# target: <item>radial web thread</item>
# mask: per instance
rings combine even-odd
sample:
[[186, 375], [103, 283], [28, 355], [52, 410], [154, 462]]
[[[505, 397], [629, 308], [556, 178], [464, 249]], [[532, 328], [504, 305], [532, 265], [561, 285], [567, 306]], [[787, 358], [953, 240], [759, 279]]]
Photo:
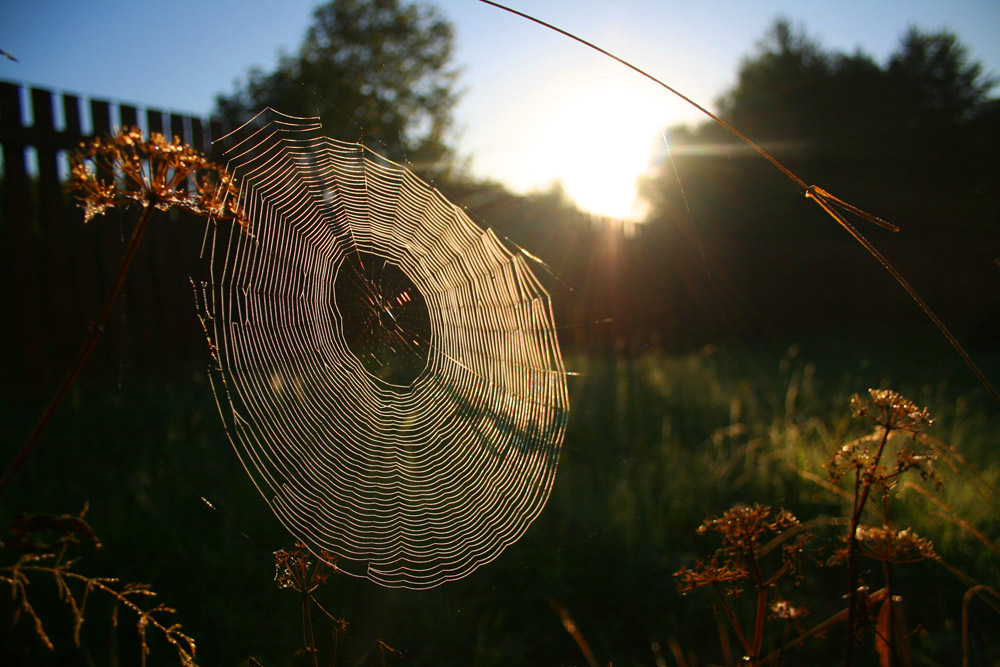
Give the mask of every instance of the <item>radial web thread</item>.
[[251, 234], [221, 225], [211, 226], [206, 243], [206, 278], [195, 283], [200, 312], [213, 356], [212, 384], [227, 433], [246, 470], [281, 522], [314, 552], [325, 549], [337, 555], [340, 570], [391, 587], [425, 588], [463, 577], [516, 541], [544, 507], [553, 483], [569, 407], [565, 373], [553, 321], [550, 298], [523, 260], [408, 170], [362, 147], [323, 137], [318, 119], [298, 119], [268, 110], [226, 138], [229, 170], [240, 184], [242, 208], [251, 220]]

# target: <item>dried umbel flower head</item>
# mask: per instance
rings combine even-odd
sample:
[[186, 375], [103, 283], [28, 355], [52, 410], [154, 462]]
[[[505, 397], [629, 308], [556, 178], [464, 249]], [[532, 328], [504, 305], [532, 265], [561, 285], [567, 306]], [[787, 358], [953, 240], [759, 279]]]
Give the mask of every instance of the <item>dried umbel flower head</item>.
[[702, 586], [711, 586], [725, 590], [728, 595], [739, 594], [743, 580], [752, 579], [754, 584], [766, 588], [783, 576], [795, 576], [800, 567], [801, 556], [812, 535], [806, 532], [781, 547], [781, 560], [782, 564], [777, 574], [767, 577], [760, 570], [759, 559], [772, 549], [762, 545], [762, 539], [775, 537], [771, 542], [779, 542], [789, 535], [789, 529], [800, 527], [800, 522], [786, 509], [774, 510], [758, 503], [751, 506], [735, 506], [719, 516], [707, 519], [696, 531], [700, 534], [715, 532], [723, 538], [723, 546], [709, 559], [700, 561], [692, 568], [683, 568], [675, 573], [681, 594]]
[[773, 508], [759, 504], [748, 506], [741, 505], [729, 509], [720, 516], [707, 519], [696, 531], [701, 534], [711, 531], [721, 534], [727, 549], [744, 549], [757, 548], [762, 537], [768, 533], [777, 534], [800, 523], [795, 516], [785, 509], [780, 509], [772, 516]]
[[324, 550], [320, 553], [322, 557], [313, 568], [313, 556], [302, 542], [296, 542], [294, 548], [290, 550], [280, 549], [274, 552], [275, 574], [275, 580], [279, 588], [286, 589], [291, 589], [301, 593], [310, 594], [327, 581], [331, 572], [336, 571], [336, 555]]
[[[876, 486], [885, 489], [891, 488], [898, 477], [910, 470], [916, 470], [924, 480], [933, 480], [940, 487], [940, 482], [936, 477], [934, 462], [936, 455], [929, 447], [920, 445], [924, 440], [923, 430], [933, 422], [926, 408], [920, 408], [894, 391], [870, 389], [868, 399], [855, 394], [851, 399], [851, 411], [857, 417], [865, 417], [876, 425], [873, 432], [847, 444], [835, 451], [826, 467], [832, 480], [837, 481], [849, 473], [862, 474], [864, 486]], [[897, 433], [912, 436], [917, 448], [901, 447], [897, 449], [895, 466], [886, 465], [886, 444], [890, 436]]]
[[747, 569], [741, 564], [729, 559], [719, 562], [718, 552], [709, 559], [699, 560], [693, 568], [685, 567], [673, 574], [677, 579], [678, 591], [683, 595], [697, 588], [707, 586], [720, 587], [729, 595], [738, 595], [742, 590], [742, 583], [749, 575]]
[[893, 391], [885, 389], [877, 389], [871, 388], [869, 392], [869, 398], [865, 399], [856, 394], [851, 398], [851, 411], [857, 417], [864, 417], [885, 429], [906, 431], [914, 434], [922, 432], [924, 427], [930, 425], [933, 421], [926, 408], [919, 408], [916, 404]]
[[909, 528], [900, 531], [887, 526], [859, 526], [857, 530], [857, 539], [861, 548], [861, 554], [867, 557], [878, 561], [890, 563], [908, 563], [937, 558], [932, 543], [928, 540], [919, 536]]
[[[887, 526], [873, 526], [859, 525], [856, 530], [857, 552], [867, 558], [881, 562], [902, 564], [918, 562], [927, 559], [936, 559], [937, 556], [931, 541], [918, 535], [910, 528], [900, 530]], [[835, 550], [827, 561], [827, 565], [836, 566], [848, 560], [849, 536], [845, 536], [845, 542], [843, 546]]]
[[[71, 170], [68, 186], [78, 199], [86, 222], [111, 208], [136, 203], [145, 208], [152, 207], [162, 210], [177, 208], [205, 217], [221, 220], [233, 220], [248, 230], [249, 222], [238, 206], [239, 192], [231, 175], [222, 167], [208, 160], [205, 156], [176, 137], [170, 142], [161, 133], [152, 133], [147, 140], [138, 128], [122, 129], [109, 138], [98, 138], [87, 144], [81, 144], [80, 150], [71, 156]], [[196, 182], [193, 189], [188, 185], [192, 179]]]

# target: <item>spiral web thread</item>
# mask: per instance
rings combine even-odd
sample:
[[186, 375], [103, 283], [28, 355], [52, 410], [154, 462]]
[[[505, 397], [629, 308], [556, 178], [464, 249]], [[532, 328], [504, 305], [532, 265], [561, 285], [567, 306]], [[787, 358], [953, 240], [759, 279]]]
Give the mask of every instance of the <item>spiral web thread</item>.
[[[228, 168], [241, 187], [240, 204], [251, 220], [252, 237], [236, 228], [211, 227], [207, 241], [208, 278], [195, 286], [213, 360], [213, 389], [230, 439], [249, 475], [285, 527], [316, 554], [325, 549], [337, 555], [340, 570], [391, 587], [426, 588], [465, 576], [519, 538], [543, 508], [554, 479], [569, 408], [565, 374], [548, 295], [522, 259], [411, 172], [357, 145], [322, 137], [319, 120], [289, 117], [269, 109], [228, 137]], [[345, 321], [361, 307], [381, 331], [382, 352], [404, 351], [423, 364], [411, 381], [397, 384], [383, 379], [344, 339]], [[401, 283], [412, 283], [426, 307], [427, 330], [411, 329], [405, 307], [417, 302]], [[363, 289], [354, 292], [353, 311], [335, 288], [339, 272], [350, 272]], [[377, 262], [409, 279], [381, 281], [371, 266]]]

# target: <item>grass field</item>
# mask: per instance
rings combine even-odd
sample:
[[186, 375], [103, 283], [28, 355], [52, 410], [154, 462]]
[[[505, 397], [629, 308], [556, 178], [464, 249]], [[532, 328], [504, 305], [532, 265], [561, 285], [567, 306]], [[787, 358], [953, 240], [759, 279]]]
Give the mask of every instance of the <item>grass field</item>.
[[[406, 664], [587, 664], [555, 609], [564, 606], [601, 665], [657, 664], [654, 641], [671, 666], [678, 648], [702, 664], [723, 664], [711, 598], [699, 591], [680, 597], [673, 573], [720, 546], [709, 536], [695, 534], [702, 520], [743, 502], [785, 506], [803, 520], [842, 513], [844, 502], [813, 479], [825, 479], [824, 465], [836, 448], [865, 431], [849, 414], [849, 396], [873, 386], [890, 386], [930, 411], [936, 420], [930, 433], [958, 449], [995, 489], [1000, 473], [994, 457], [1000, 414], [961, 366], [947, 355], [934, 362], [902, 344], [885, 345], [881, 351], [819, 344], [733, 350], [713, 349], [673, 357], [653, 351], [568, 355], [572, 412], [554, 492], [545, 510], [521, 541], [465, 579], [425, 592], [390, 590], [338, 576], [317, 593], [325, 607], [351, 624], [339, 643], [337, 664], [354, 665], [380, 639], [407, 654]], [[1, 507], [0, 523], [8, 526], [16, 510], [75, 514], [89, 501], [88, 519], [105, 545], [99, 550], [83, 548], [78, 571], [149, 583], [198, 643], [199, 665], [240, 665], [254, 657], [265, 665], [306, 664], [292, 654], [301, 647], [300, 599], [274, 585], [273, 551], [292, 543], [248, 480], [223, 433], [208, 384], [198, 375], [186, 383], [144, 386], [132, 380], [111, 391], [78, 386]], [[29, 620], [1, 626], [3, 664], [135, 664], [139, 651], [129, 618], [112, 627], [110, 606], [91, 600], [83, 629], [85, 651], [72, 650], [70, 617], [43, 583], [31, 593], [59, 649], [52, 655], [36, 639]], [[894, 589], [902, 595], [908, 627], [921, 629], [909, 641], [914, 664], [951, 665], [961, 658], [962, 596], [970, 586], [932, 561], [895, 568]], [[998, 581], [1000, 558], [959, 523], [939, 516], [940, 505], [901, 487], [893, 518], [933, 541], [941, 558], [984, 584]], [[991, 541], [1000, 535], [1000, 517], [974, 495], [968, 479], [942, 465], [939, 498]], [[843, 608], [844, 568], [807, 567], [800, 587], [781, 591], [811, 607], [810, 623]], [[1000, 661], [996, 611], [980, 601], [970, 607], [971, 664], [993, 665]], [[838, 626], [783, 664], [842, 664], [843, 626]], [[15, 442], [27, 432], [42, 406], [8, 401], [0, 414], [7, 437]], [[151, 664], [177, 664], [174, 650], [151, 634]], [[869, 641], [857, 664], [879, 663]], [[986, 374], [996, 378], [999, 360], [986, 358]], [[375, 649], [367, 664], [380, 664]]]

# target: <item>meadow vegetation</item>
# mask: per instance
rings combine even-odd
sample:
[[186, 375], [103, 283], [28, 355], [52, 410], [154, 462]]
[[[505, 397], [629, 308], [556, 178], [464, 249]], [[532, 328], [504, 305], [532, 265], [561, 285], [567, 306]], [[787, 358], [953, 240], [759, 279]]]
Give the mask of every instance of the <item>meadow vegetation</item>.
[[[546, 259], [567, 352], [572, 409], [555, 488], [545, 510], [519, 542], [463, 580], [422, 592], [381, 589], [311, 561], [280, 526], [238, 463], [219, 422], [215, 401], [203, 372], [144, 377], [112, 364], [80, 378], [0, 505], [0, 599], [0, 661], [4, 664], [203, 664], [207, 665], [378, 664], [405, 659], [411, 664], [735, 664], [743, 654], [801, 664], [870, 664], [999, 665], [1000, 472], [995, 456], [1000, 410], [907, 300], [844, 257], [837, 230], [817, 229], [787, 195], [740, 155], [706, 157], [696, 149], [720, 139], [712, 129], [677, 130], [677, 174], [665, 168], [646, 183], [655, 211], [641, 239], [630, 243], [590, 221], [555, 193], [516, 198], [494, 184], [453, 181], [443, 186], [475, 216]], [[989, 160], [998, 109], [987, 82], [950, 35], [912, 33], [884, 68], [862, 54], [830, 54], [780, 23], [724, 102], [723, 111], [769, 140], [820, 138], [796, 159], [845, 189], [867, 189], [877, 209], [915, 219], [920, 242], [936, 244], [944, 204], [958, 200], [961, 214], [942, 242], [977, 248], [994, 229], [981, 221], [995, 208], [996, 163]], [[846, 146], [826, 113], [852, 112], [857, 91], [889, 83], [899, 92], [951, 91], [935, 112], [932, 95], [909, 101], [912, 123], [896, 124], [904, 110], [861, 110], [879, 121], [864, 129], [896, 151], [888, 163], [859, 145], [833, 159], [829, 151]], [[934, 269], [922, 278], [957, 325], [988, 378], [1000, 377], [995, 337], [996, 289], [972, 296], [941, 279]], [[322, 25], [313, 30], [301, 56], [286, 59], [274, 75], [251, 74], [246, 90], [219, 101], [232, 114], [282, 91], [323, 41]], [[405, 150], [441, 159], [453, 81], [448, 49], [433, 51], [432, 66], [447, 93], [430, 134]], [[39, 395], [7, 391], [0, 407], [7, 441], [19, 444], [43, 410]], [[760, 103], [773, 89], [792, 91], [776, 100], [781, 124], [763, 125]], [[940, 188], [929, 206], [912, 201], [905, 179], [919, 171], [920, 189]], [[942, 163], [922, 139], [938, 131], [956, 149]], [[926, 250], [902, 249], [903, 269], [919, 269]], [[417, 13], [410, 22], [443, 31], [435, 15]], [[926, 66], [943, 59], [953, 70], [946, 72]], [[872, 174], [898, 174], [880, 187]]]
[[[905, 361], [913, 353], [891, 350], [862, 364], [798, 345], [789, 349], [707, 349], [681, 356], [652, 351], [569, 357], [573, 412], [556, 486], [548, 506], [523, 539], [467, 579], [422, 593], [385, 589], [336, 575], [312, 594], [334, 616], [349, 623], [338, 641], [338, 664], [355, 664], [380, 640], [404, 652], [410, 664], [577, 664], [585, 661], [550, 601], [563, 606], [601, 664], [654, 664], [653, 641], [668, 656], [677, 649], [689, 664], [723, 663], [718, 626], [706, 595], [678, 595], [674, 573], [710, 555], [719, 544], [695, 531], [708, 517], [755, 503], [784, 508], [802, 520], [843, 515], [845, 500], [830, 490], [825, 467], [837, 449], [868, 431], [851, 416], [850, 395], [891, 382], [926, 407], [936, 420], [927, 433], [954, 447], [995, 490], [1000, 472], [991, 455], [998, 426], [996, 411], [955, 361], [930, 384]], [[209, 386], [199, 377], [188, 383], [104, 390], [79, 387], [50, 431], [46, 455], [29, 461], [4, 507], [41, 508], [90, 500], [88, 519], [105, 548], [80, 547], [86, 571], [151, 584], [197, 644], [199, 664], [298, 664], [292, 654], [302, 648], [301, 601], [275, 585], [274, 551], [291, 543], [238, 465], [220, 432]], [[935, 553], [952, 568], [983, 583], [996, 582], [1000, 561], [993, 550], [1000, 519], [960, 467], [937, 463], [942, 488], [927, 495], [905, 486], [893, 502], [893, 523], [933, 542]], [[953, 664], [962, 651], [962, 597], [974, 583], [932, 560], [897, 568], [892, 589], [903, 599], [908, 627], [921, 630], [908, 641], [914, 664]], [[135, 634], [111, 627], [109, 610], [95, 602], [81, 633], [86, 652], [49, 653], [24, 622], [4, 627], [4, 652], [35, 664], [137, 659]], [[845, 569], [804, 567], [801, 585], [784, 593], [811, 608], [810, 626], [844, 608]], [[992, 664], [999, 656], [993, 635], [998, 611], [980, 598], [971, 601], [968, 635], [974, 664]], [[839, 662], [843, 649], [843, 623], [785, 658], [787, 664]], [[55, 646], [72, 646], [72, 622], [63, 602], [40, 591], [33, 597]], [[34, 405], [6, 405], [3, 420], [22, 433], [34, 420]], [[160, 637], [150, 635], [152, 665], [177, 662]], [[857, 664], [868, 664], [874, 651], [870, 633]], [[782, 634], [769, 625], [765, 647], [773, 651]], [[879, 568], [865, 560], [862, 576], [876, 578]], [[833, 535], [836, 527], [815, 526], [812, 532]], [[733, 608], [752, 619], [741, 598]]]

